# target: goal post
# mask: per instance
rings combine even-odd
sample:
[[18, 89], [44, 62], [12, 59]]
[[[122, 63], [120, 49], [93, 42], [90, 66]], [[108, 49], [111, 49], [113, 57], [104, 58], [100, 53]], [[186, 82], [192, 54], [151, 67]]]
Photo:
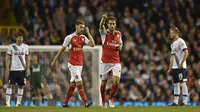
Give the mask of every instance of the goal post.
[[[64, 98], [67, 89], [69, 85], [70, 76], [69, 72], [67, 68], [67, 63], [68, 63], [67, 59], [69, 55], [68, 49], [66, 49], [65, 53], [60, 57], [57, 65], [54, 69], [50, 67], [50, 64], [58, 51], [62, 47], [53, 45], [49, 46], [35, 45], [29, 45], [29, 47], [30, 59], [33, 54], [37, 54], [39, 57], [39, 62], [43, 64], [45, 78], [47, 79], [47, 93], [46, 93], [48, 101], [48, 105], [52, 105], [56, 104], [56, 102], [60, 101], [60, 104]], [[99, 75], [100, 71], [100, 58], [102, 53], [101, 46], [90, 47], [88, 46], [84, 46], [83, 51], [83, 56], [84, 62], [82, 74], [83, 84], [84, 89], [89, 100], [91, 100], [94, 102], [94, 106], [96, 106], [100, 105], [101, 100], [100, 95], [100, 79]], [[2, 91], [0, 91], [2, 96], [2, 100], [0, 101], [0, 105], [3, 105], [5, 102], [5, 91], [6, 87], [5, 76], [5, 64], [6, 54], [8, 46], [0, 46], [0, 63], [1, 61], [0, 68], [0, 82], [3, 82], [2, 87], [5, 89]], [[80, 106], [75, 104], [81, 104], [79, 103], [73, 103], [78, 101], [81, 102], [80, 99], [79, 95], [77, 94], [77, 90], [75, 90], [75, 94], [71, 100], [70, 99], [74, 106]], [[24, 94], [23, 102], [28, 99], [30, 100], [30, 93], [28, 94], [29, 91], [28, 88]], [[13, 91], [13, 95], [14, 94], [12, 98], [16, 98], [16, 92]], [[17, 99], [13, 99], [11, 100], [15, 100]]]

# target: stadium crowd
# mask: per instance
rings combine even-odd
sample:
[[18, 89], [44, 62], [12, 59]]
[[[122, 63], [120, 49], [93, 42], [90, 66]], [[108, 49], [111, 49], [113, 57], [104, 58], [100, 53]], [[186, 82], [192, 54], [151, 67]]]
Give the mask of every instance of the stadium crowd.
[[[137, 1], [129, 0], [36, 0], [15, 0], [14, 9], [17, 23], [24, 26], [27, 30], [25, 42], [29, 45], [61, 45], [66, 35], [72, 33], [76, 19], [81, 19], [85, 21], [91, 32], [94, 38], [96, 45], [102, 45], [98, 28], [101, 17], [106, 11], [109, 15], [113, 15], [117, 17], [117, 29], [122, 32], [123, 44], [123, 49], [120, 53], [122, 68], [122, 73], [119, 88], [115, 100], [124, 101], [147, 101], [151, 102], [156, 101], [162, 101], [166, 102], [173, 101], [173, 85], [171, 76], [166, 75], [169, 63], [170, 49], [169, 28], [175, 26], [177, 26], [181, 31], [180, 37], [186, 41], [189, 52], [189, 56], [187, 60], [188, 67], [187, 72], [187, 76], [188, 80], [187, 83], [189, 90], [189, 101], [194, 102], [200, 102], [200, 21], [200, 2], [197, 0], [141, 0]], [[61, 99], [64, 97], [69, 81], [66, 75], [66, 64], [67, 60], [64, 56], [55, 72], [49, 67], [45, 68], [45, 72], [44, 74], [47, 79], [47, 93], [49, 93], [49, 99]], [[86, 72], [86, 70], [82, 72], [87, 75], [83, 75], [84, 82], [90, 82], [85, 86], [87, 95], [90, 96], [91, 82], [89, 78], [91, 74]], [[2, 34], [1, 37], [0, 44], [5, 45], [10, 44], [14, 39], [15, 32], [13, 30], [11, 37], [5, 38]], [[48, 54], [40, 55], [40, 62], [49, 66], [51, 60]], [[84, 66], [90, 68], [88, 63], [86, 60]], [[2, 84], [0, 80], [0, 88]], [[26, 94], [27, 98], [30, 95]], [[0, 60], [0, 67], [2, 64]]]

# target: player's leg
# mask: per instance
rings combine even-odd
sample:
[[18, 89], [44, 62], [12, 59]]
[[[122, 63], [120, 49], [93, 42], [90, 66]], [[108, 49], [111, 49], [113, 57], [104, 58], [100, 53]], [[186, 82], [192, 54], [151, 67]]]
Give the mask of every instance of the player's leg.
[[23, 85], [19, 85], [17, 95], [18, 93], [16, 106], [17, 107], [21, 106], [21, 102], [23, 95], [24, 88], [23, 90], [24, 86]]
[[81, 97], [81, 98], [85, 105], [85, 107], [89, 107], [94, 103], [92, 101], [88, 101], [84, 91], [83, 88], [82, 80], [81, 76], [82, 70], [82, 66], [75, 66], [74, 68], [77, 70], [75, 71], [74, 69], [73, 73], [73, 76], [75, 80], [77, 89], [78, 89], [78, 92]]
[[44, 103], [45, 97], [44, 90], [44, 86], [42, 82], [39, 87], [39, 91], [42, 98], [42, 103]]
[[32, 85], [31, 92], [31, 97], [33, 102], [33, 106], [34, 104], [36, 107], [37, 103], [35, 102], [37, 102], [37, 98], [35, 97], [37, 97], [36, 93], [37, 95], [37, 90], [34, 85], [33, 87]]
[[17, 79], [16, 74], [16, 73], [12, 71], [11, 70], [8, 78], [8, 83], [6, 91], [6, 107], [10, 107], [10, 101], [12, 93], [12, 88], [14, 83], [15, 85], [16, 81], [16, 77]]
[[186, 106], [188, 101], [188, 89], [186, 83], [186, 81], [182, 81], [184, 82], [181, 82], [180, 86], [182, 87], [183, 99], [183, 104], [182, 102], [181, 106]]
[[16, 75], [18, 75], [17, 80], [18, 86], [18, 90], [17, 95], [18, 93], [17, 100], [16, 107], [21, 106], [21, 101], [23, 96], [24, 86], [26, 83], [26, 76], [25, 71], [18, 71], [20, 72]]
[[100, 91], [102, 100], [102, 108], [106, 108], [106, 84], [108, 79], [107, 78], [108, 74], [102, 74], [104, 75], [100, 75], [101, 81]]
[[100, 90], [102, 101], [102, 108], [107, 108], [106, 103], [106, 86], [108, 78], [109, 72], [111, 72], [112, 66], [113, 65], [109, 64], [101, 63], [100, 66], [100, 75], [101, 83]]
[[114, 108], [114, 96], [116, 93], [118, 88], [119, 80], [120, 82], [120, 77], [116, 76], [113, 75], [112, 78], [112, 84], [111, 91], [109, 97], [109, 101], [108, 99], [109, 103], [109, 107]]
[[109, 101], [108, 99], [109, 103], [109, 106], [112, 108], [114, 108], [114, 96], [116, 93], [118, 88], [119, 80], [120, 82], [121, 72], [121, 65], [119, 64], [118, 64], [114, 65], [114, 67], [112, 69], [112, 74], [113, 72], [112, 77], [112, 86], [111, 91], [109, 97]]
[[182, 72], [183, 79], [180, 84], [181, 88], [182, 86], [183, 99], [183, 103], [181, 103], [181, 106], [186, 106], [187, 105], [188, 97], [188, 92], [187, 83], [186, 85], [187, 78], [186, 69], [183, 69]]
[[76, 86], [78, 90], [78, 92], [84, 104], [86, 105], [87, 101], [88, 101], [84, 91], [83, 88], [83, 86], [82, 81], [76, 81]]
[[173, 106], [174, 106], [178, 105], [180, 92], [180, 83], [174, 83], [174, 102]]
[[6, 107], [10, 107], [10, 102], [12, 91], [12, 87], [13, 85], [12, 84], [8, 84], [7, 86], [6, 93]]
[[[40, 80], [36, 80], [35, 82], [35, 86], [36, 90], [35, 88], [37, 96], [39, 96], [39, 93], [41, 95], [42, 99], [42, 103], [44, 103], [44, 92], [42, 88], [43, 88], [43, 85], [41, 81]], [[38, 100], [38, 99], [37, 98], [37, 100]]]
[[84, 91], [83, 89], [82, 78], [81, 81], [74, 80], [76, 81], [76, 86], [78, 90], [79, 95], [80, 95], [83, 102], [86, 108], [90, 107], [93, 103], [92, 101], [88, 101]]
[[31, 76], [31, 98], [33, 102], [33, 105], [36, 106], [37, 104], [36, 105], [37, 100], [36, 96], [37, 98], [37, 92], [36, 83], [35, 79]]
[[179, 71], [176, 69], [172, 69], [172, 70], [170, 74], [172, 75], [174, 84], [174, 101], [172, 105], [170, 106], [177, 106], [179, 101], [180, 89], [179, 76]]
[[75, 78], [73, 74], [74, 74], [74, 71], [76, 71], [76, 68], [72, 65], [69, 63], [68, 64], [69, 70], [71, 75], [70, 84], [68, 89], [66, 93], [65, 100], [63, 101], [63, 105], [61, 106], [65, 107], [63, 108], [70, 107], [68, 104], [68, 102], [72, 96], [74, 92], [74, 90], [76, 87]]
[[63, 107], [69, 107], [68, 102], [72, 96], [74, 92], [74, 90], [76, 87], [76, 83], [74, 82], [70, 82], [70, 84], [66, 93], [66, 96], [64, 101], [63, 102]]

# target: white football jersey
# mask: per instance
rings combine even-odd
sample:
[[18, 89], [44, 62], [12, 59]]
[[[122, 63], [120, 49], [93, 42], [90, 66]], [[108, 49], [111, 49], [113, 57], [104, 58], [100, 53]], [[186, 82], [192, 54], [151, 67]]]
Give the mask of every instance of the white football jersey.
[[[177, 61], [180, 66], [180, 64], [184, 54], [184, 50], [187, 49], [186, 43], [185, 42], [182, 38], [178, 38], [178, 39], [174, 41], [171, 45], [171, 54], [174, 54], [174, 59], [172, 69], [177, 69], [178, 68]], [[187, 69], [185, 68], [187, 68], [186, 61], [186, 59], [183, 64], [183, 68]], [[175, 56], [176, 54], [176, 58]]]
[[[29, 54], [28, 45], [24, 44], [22, 44], [19, 46], [14, 43], [14, 44], [9, 45], [7, 52], [7, 55], [11, 56], [11, 64], [10, 71], [14, 71], [25, 70], [25, 67], [24, 69], [23, 65], [18, 56], [21, 56], [22, 58], [22, 60], [25, 66], [26, 66], [25, 56]], [[19, 50], [16, 51], [13, 46], [17, 46], [15, 47]]]

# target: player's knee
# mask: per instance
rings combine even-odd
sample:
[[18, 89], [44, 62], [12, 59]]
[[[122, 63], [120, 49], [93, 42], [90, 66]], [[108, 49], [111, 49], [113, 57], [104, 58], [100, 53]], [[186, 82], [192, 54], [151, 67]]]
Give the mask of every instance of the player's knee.
[[101, 85], [104, 86], [106, 85], [107, 81], [106, 80], [102, 80]]
[[74, 82], [75, 83], [70, 83], [70, 87], [76, 87], [76, 83]]
[[115, 80], [114, 79], [113, 84], [115, 84], [115, 85], [119, 83], [119, 81]]
[[120, 78], [116, 76], [112, 77], [112, 83], [114, 84], [118, 84], [120, 80]]

